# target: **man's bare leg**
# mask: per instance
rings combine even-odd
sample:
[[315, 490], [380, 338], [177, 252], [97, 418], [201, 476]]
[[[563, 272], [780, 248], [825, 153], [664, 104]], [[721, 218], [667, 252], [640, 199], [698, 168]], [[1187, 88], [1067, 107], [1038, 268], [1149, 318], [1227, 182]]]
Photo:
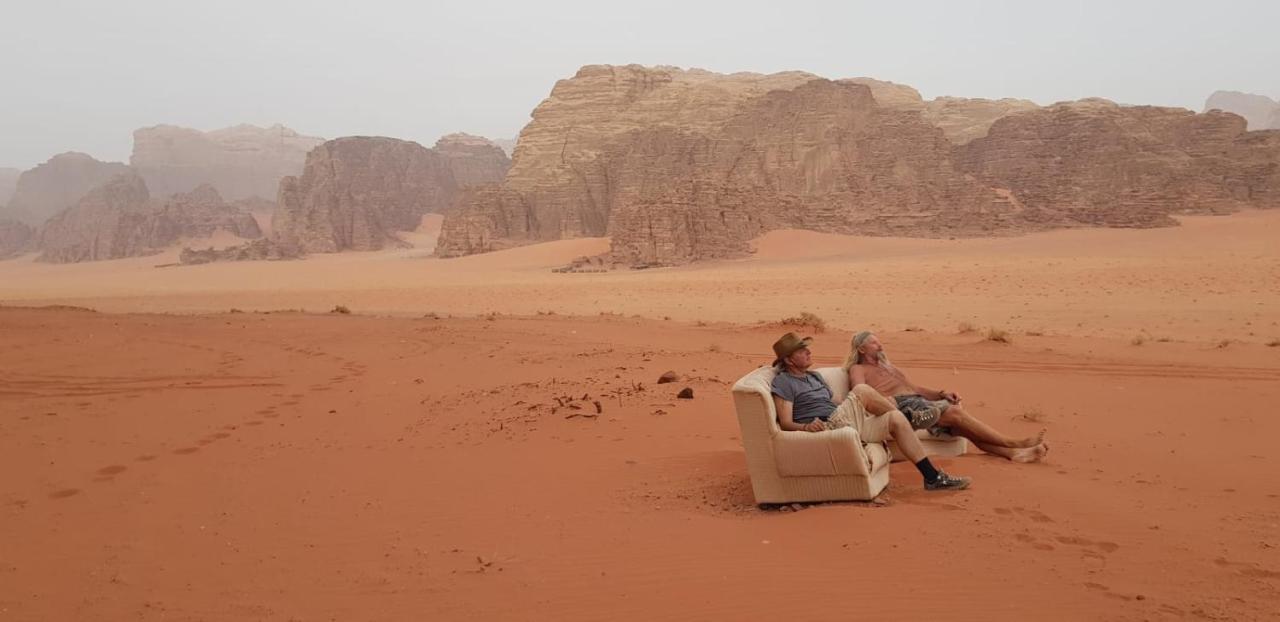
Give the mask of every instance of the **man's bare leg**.
[[1023, 463], [1030, 463], [1039, 462], [1048, 452], [1047, 444], [1041, 443], [1032, 447], [1022, 448], [1012, 448], [990, 445], [976, 440], [970, 439], [978, 448], [987, 453], [1005, 458], [1014, 462]]
[[952, 405], [947, 408], [939, 418], [938, 425], [950, 428], [957, 434], [977, 443], [1006, 448], [1033, 448], [1042, 444], [1045, 431], [1041, 430], [1037, 436], [1020, 439], [1013, 439], [993, 428], [970, 414], [962, 407], [958, 405]]

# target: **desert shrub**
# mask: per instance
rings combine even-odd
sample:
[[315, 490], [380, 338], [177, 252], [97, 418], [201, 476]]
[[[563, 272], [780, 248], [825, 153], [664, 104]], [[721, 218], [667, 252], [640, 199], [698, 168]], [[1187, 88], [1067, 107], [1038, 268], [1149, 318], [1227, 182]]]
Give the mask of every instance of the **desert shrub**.
[[967, 334], [976, 332], [977, 328], [973, 324], [969, 322], [962, 322], [958, 324], [957, 329], [958, 334]]
[[810, 328], [812, 332], [819, 333], [825, 332], [826, 328], [825, 320], [814, 314], [809, 312], [802, 312], [799, 316], [784, 318], [779, 322], [781, 325], [799, 328]]
[[335, 314], [350, 314], [351, 312], [349, 308], [343, 305], [337, 305], [329, 312]]
[[1001, 343], [1011, 343], [1012, 341], [1011, 337], [1007, 331], [993, 327], [987, 330], [984, 339], [987, 341]]

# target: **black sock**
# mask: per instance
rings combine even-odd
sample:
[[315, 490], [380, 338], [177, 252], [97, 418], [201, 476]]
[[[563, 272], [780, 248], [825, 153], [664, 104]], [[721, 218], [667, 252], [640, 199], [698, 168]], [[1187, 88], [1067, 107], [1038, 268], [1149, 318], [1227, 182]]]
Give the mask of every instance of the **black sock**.
[[926, 457], [915, 463], [915, 467], [920, 471], [926, 482], [933, 482], [938, 478], [939, 472]]

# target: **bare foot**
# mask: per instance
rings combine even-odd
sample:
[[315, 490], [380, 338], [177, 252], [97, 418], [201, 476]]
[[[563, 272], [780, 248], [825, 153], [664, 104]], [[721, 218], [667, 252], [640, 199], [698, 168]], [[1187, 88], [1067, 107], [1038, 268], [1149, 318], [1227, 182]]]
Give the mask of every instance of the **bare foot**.
[[1038, 462], [1043, 459], [1048, 452], [1048, 446], [1044, 442], [1032, 447], [1016, 449], [1009, 458], [1011, 461], [1021, 463], [1033, 463]]

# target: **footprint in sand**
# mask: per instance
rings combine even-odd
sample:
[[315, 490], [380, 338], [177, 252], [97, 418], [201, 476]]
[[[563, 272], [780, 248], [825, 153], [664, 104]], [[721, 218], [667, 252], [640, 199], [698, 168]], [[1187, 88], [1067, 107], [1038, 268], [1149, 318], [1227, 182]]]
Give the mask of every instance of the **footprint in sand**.
[[81, 492], [80, 489], [70, 488], [72, 489], [64, 489], [53, 492], [48, 495], [50, 499], [64, 499], [75, 495]]
[[199, 451], [199, 447], [185, 447], [174, 450], [172, 453], [179, 455], [187, 455], [195, 453]]
[[1215, 560], [1215, 564], [1224, 568], [1232, 568], [1242, 575], [1255, 578], [1276, 579], [1280, 579], [1280, 571], [1268, 570], [1249, 563], [1234, 562], [1221, 557]]
[[111, 465], [99, 469], [95, 472], [101, 476], [113, 476], [125, 471], [127, 467], [120, 465]]
[[134, 459], [139, 462], [148, 462], [156, 459], [158, 457], [154, 455], [141, 455]]
[[1055, 538], [1059, 543], [1084, 547], [1094, 547], [1106, 553], [1113, 553], [1121, 547], [1118, 544], [1110, 542], [1094, 541], [1078, 537], [1070, 536], [1060, 536]]
[[256, 426], [261, 425], [264, 423], [262, 421], [258, 420], [250, 420], [245, 422], [244, 421], [244, 425], [251, 426]]
[[274, 408], [265, 408], [257, 411], [253, 414], [264, 415], [269, 414], [274, 412]]

